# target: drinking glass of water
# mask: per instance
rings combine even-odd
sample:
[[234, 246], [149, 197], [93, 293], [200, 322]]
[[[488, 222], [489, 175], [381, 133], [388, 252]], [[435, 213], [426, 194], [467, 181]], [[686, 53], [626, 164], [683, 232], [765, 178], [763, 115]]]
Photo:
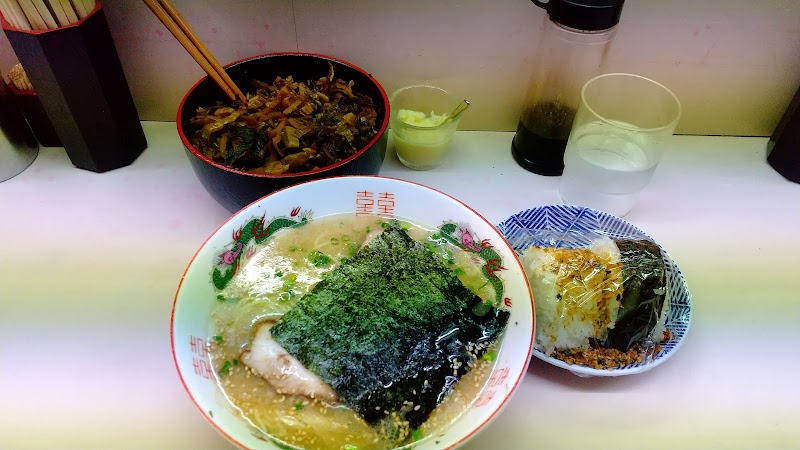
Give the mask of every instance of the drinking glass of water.
[[569, 136], [564, 157], [565, 166], [559, 188], [560, 196], [565, 203], [595, 208], [619, 216], [626, 216], [635, 204], [640, 191], [649, 184], [661, 157], [662, 147], [666, 139], [673, 134], [682, 112], [679, 100], [668, 88], [657, 82], [639, 75], [620, 73], [609, 73], [592, 78], [582, 87], [581, 100]]

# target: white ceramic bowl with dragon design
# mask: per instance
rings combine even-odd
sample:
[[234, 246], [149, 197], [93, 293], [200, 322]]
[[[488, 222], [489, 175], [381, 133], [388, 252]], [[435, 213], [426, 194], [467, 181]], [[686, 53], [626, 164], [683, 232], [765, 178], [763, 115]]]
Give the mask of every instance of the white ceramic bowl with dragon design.
[[254, 255], [276, 230], [307, 220], [342, 213], [402, 219], [434, 228], [454, 244], [469, 252], [482, 264], [487, 281], [493, 283], [502, 307], [510, 313], [507, 326], [501, 338], [492, 371], [487, 381], [462, 415], [440, 433], [412, 444], [415, 449], [423, 450], [455, 448], [469, 440], [496, 418], [512, 396], [526, 372], [531, 357], [535, 322], [532, 296], [521, 265], [514, 251], [495, 227], [478, 213], [457, 199], [429, 187], [402, 180], [377, 176], [343, 176], [312, 181], [287, 188], [264, 197], [239, 211], [223, 224], [202, 244], [185, 271], [175, 295], [171, 321], [171, 347], [178, 374], [188, 394], [200, 413], [217, 431], [239, 447], [258, 449], [279, 449], [294, 448], [251, 426], [238, 415], [222, 395], [207, 350], [211, 340], [211, 316], [219, 290], [241, 265]]

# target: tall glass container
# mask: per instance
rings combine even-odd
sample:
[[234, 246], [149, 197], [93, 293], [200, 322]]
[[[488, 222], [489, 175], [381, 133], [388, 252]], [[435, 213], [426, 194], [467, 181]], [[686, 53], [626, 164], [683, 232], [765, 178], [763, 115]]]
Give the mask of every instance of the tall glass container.
[[570, 130], [580, 98], [582, 84], [603, 71], [607, 55], [619, 21], [624, 0], [551, 0], [545, 3], [539, 0], [532, 0], [534, 4], [547, 10], [534, 62], [535, 66], [529, 81], [524, 106], [512, 144], [512, 154], [518, 164], [527, 170], [541, 175], [552, 176], [561, 175], [564, 167], [563, 156]]

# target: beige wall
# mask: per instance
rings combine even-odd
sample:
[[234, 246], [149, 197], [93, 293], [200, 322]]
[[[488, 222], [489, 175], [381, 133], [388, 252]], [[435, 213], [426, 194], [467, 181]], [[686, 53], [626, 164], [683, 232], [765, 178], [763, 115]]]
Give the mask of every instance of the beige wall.
[[[349, 60], [374, 74], [388, 93], [402, 85], [420, 82], [432, 83], [457, 91], [473, 103], [462, 122], [462, 129], [515, 130], [529, 73], [543, 11], [526, 0], [357, 1], [353, 0], [172, 0], [222, 63], [265, 52], [297, 50], [327, 54]], [[769, 135], [800, 84], [800, 0], [627, 0], [610, 56], [608, 71], [630, 71], [655, 78], [673, 89], [684, 105], [684, 114], [677, 133], [708, 135]], [[204, 74], [140, 0], [109, 0], [103, 5], [142, 120], [172, 120], [184, 92]], [[17, 59], [4, 35], [0, 37], [0, 67], [4, 75]]]

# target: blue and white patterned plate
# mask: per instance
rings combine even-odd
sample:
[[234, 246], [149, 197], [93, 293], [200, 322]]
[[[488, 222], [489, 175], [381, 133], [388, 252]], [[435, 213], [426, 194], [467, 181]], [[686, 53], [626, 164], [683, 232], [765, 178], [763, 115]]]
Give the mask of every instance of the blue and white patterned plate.
[[[502, 221], [497, 227], [519, 256], [530, 245], [573, 248], [588, 246], [592, 240], [604, 235], [613, 238], [633, 238], [654, 240], [638, 228], [620, 218], [601, 211], [578, 206], [562, 205], [548, 205], [521, 211]], [[616, 376], [640, 373], [653, 368], [665, 361], [676, 352], [682, 343], [688, 331], [691, 319], [691, 297], [685, 280], [679, 268], [664, 249], [659, 246], [666, 266], [668, 290], [667, 297], [670, 307], [666, 325], [670, 332], [669, 340], [661, 343], [661, 349], [651, 357], [642, 362], [620, 368], [600, 370], [582, 366], [568, 364], [555, 358], [545, 356], [544, 352], [534, 349], [533, 356], [570, 371], [579, 376]]]

